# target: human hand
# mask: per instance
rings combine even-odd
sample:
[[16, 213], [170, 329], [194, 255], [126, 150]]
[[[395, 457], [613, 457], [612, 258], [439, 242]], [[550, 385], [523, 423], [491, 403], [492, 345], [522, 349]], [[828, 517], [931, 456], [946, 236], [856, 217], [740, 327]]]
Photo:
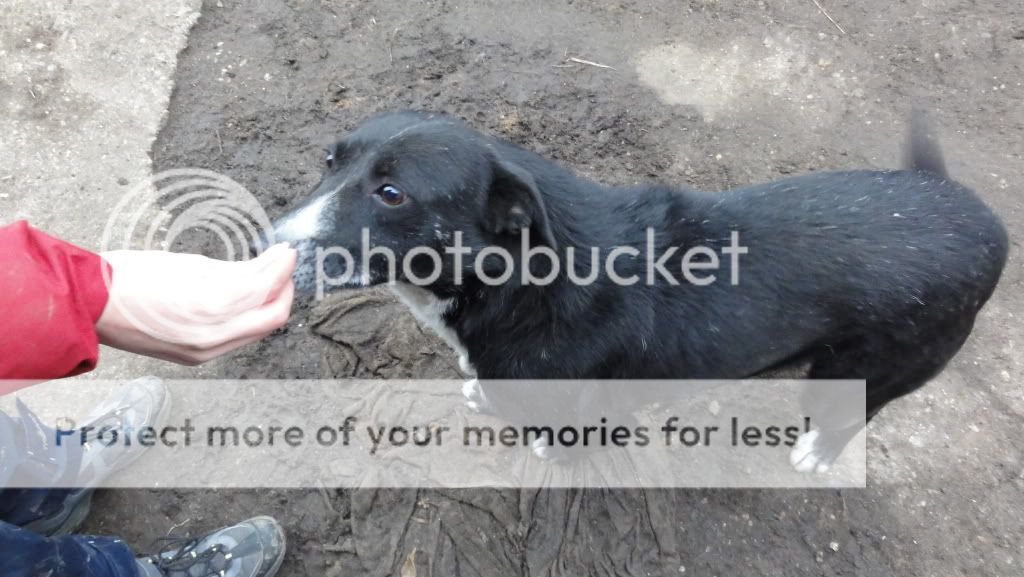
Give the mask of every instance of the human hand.
[[215, 260], [199, 255], [153, 251], [113, 251], [100, 254], [113, 269], [108, 302], [96, 326], [101, 343], [127, 351], [188, 365], [197, 365], [261, 339], [285, 324], [289, 316], [294, 293], [291, 276], [296, 266], [297, 252], [283, 243], [272, 247], [255, 259], [237, 262]]

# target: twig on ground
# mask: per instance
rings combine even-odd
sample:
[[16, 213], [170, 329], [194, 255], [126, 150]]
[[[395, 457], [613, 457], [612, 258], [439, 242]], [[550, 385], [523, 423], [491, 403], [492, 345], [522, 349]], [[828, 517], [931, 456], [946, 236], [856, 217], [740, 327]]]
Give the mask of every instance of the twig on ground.
[[217, 140], [219, 151], [219, 152], [222, 156], [224, 152], [222, 139], [218, 129], [215, 129], [215, 135]]
[[168, 536], [175, 530], [184, 526], [190, 522], [192, 518], [188, 518], [180, 523], [171, 526], [165, 535]]
[[560, 64], [552, 65], [552, 67], [559, 68], [570, 68], [577, 64], [585, 65], [605, 69], [616, 70], [614, 67], [596, 62], [575, 57], [567, 57], [565, 61], [568, 64]]
[[395, 40], [396, 36], [400, 29], [400, 27], [396, 27], [393, 31], [390, 39], [388, 45], [389, 65], [393, 65], [394, 60], [393, 55], [393, 51], [392, 46]]
[[844, 35], [847, 33], [845, 31], [839, 24], [824, 8], [817, 0], [812, 0], [812, 1], [822, 14]]

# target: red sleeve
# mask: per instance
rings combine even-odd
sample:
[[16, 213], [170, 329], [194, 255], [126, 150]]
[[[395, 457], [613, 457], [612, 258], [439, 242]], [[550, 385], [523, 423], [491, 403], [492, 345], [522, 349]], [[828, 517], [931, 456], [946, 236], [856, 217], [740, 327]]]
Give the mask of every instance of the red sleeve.
[[[54, 238], [31, 227], [23, 220], [0, 228], [0, 379], [24, 379], [43, 380], [75, 375], [92, 370], [98, 361], [99, 345], [95, 325], [107, 303], [108, 291], [104, 276], [104, 268], [109, 274], [110, 266], [98, 255]], [[21, 387], [12, 383], [0, 383], [0, 395]]]

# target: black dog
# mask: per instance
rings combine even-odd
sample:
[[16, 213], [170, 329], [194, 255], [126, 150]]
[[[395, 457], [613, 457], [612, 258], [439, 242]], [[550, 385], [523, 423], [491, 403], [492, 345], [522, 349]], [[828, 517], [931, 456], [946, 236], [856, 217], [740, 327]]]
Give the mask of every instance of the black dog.
[[[868, 419], [891, 400], [916, 389], [938, 373], [965, 342], [977, 314], [994, 290], [1007, 258], [1007, 235], [1000, 221], [973, 192], [948, 178], [940, 153], [920, 128], [912, 131], [907, 170], [823, 172], [711, 194], [656, 185], [616, 189], [583, 180], [559, 166], [515, 145], [481, 134], [448, 116], [395, 112], [371, 119], [330, 149], [323, 178], [308, 201], [276, 225], [276, 235], [303, 250], [297, 285], [313, 289], [317, 270], [333, 285], [364, 286], [389, 282], [419, 317], [446, 338], [481, 379], [666, 379], [741, 378], [797, 360], [810, 361], [810, 378], [865, 378]], [[827, 431], [813, 432], [794, 449], [793, 461], [799, 470], [824, 470], [863, 423], [847, 424], [840, 414]], [[577, 278], [596, 272], [595, 281], [585, 285], [571, 281], [564, 265], [549, 285], [529, 284], [520, 278], [526, 270], [541, 277], [553, 270], [548, 259], [525, 259], [521, 235], [530, 235], [528, 247], [575, 248]], [[439, 275], [421, 288], [382, 258], [345, 261], [315, 247], [340, 247], [358, 256], [364, 228], [371, 248], [389, 248], [400, 260], [408, 255], [417, 280], [436, 269]], [[690, 259], [699, 282], [673, 282], [660, 275], [650, 278], [651, 255], [681, 254], [694, 247], [705, 247]], [[458, 233], [475, 256], [486, 247], [502, 247], [512, 255], [511, 262], [489, 255], [476, 267], [444, 252]], [[605, 256], [622, 247], [608, 270], [586, 257], [594, 246]], [[445, 256], [440, 262], [410, 251], [426, 246]], [[738, 278], [721, 270], [723, 260], [738, 261]], [[483, 281], [511, 271], [509, 281], [495, 286]], [[737, 237], [747, 253], [728, 252]], [[623, 277], [641, 280], [624, 287]], [[479, 404], [479, 391], [466, 391]]]

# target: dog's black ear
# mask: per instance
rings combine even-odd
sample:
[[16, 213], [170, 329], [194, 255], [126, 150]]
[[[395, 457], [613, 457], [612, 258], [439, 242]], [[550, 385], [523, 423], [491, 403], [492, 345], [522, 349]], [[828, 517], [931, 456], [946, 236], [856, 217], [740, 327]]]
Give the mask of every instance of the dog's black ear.
[[491, 231], [498, 234], [519, 234], [522, 229], [530, 229], [535, 238], [539, 238], [545, 244], [554, 249], [558, 248], [551, 230], [546, 207], [532, 175], [517, 165], [501, 160], [494, 160], [493, 177], [485, 209], [485, 223]]

